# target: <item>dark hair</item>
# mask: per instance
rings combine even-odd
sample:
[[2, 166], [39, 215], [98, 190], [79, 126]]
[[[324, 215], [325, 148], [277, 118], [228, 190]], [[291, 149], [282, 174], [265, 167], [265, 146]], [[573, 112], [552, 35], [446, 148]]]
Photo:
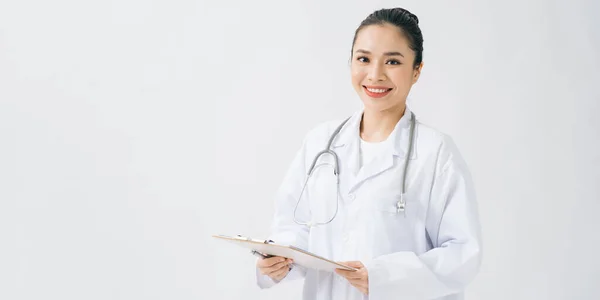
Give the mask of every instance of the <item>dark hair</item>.
[[351, 57], [359, 30], [371, 25], [379, 25], [390, 24], [396, 26], [407, 39], [410, 47], [415, 53], [414, 68], [420, 65], [422, 61], [423, 43], [423, 39], [421, 31], [418, 25], [419, 21], [416, 15], [413, 14], [407, 10], [402, 8], [391, 8], [389, 9], [380, 9], [370, 14], [366, 19], [362, 21], [360, 25], [355, 32], [352, 44]]

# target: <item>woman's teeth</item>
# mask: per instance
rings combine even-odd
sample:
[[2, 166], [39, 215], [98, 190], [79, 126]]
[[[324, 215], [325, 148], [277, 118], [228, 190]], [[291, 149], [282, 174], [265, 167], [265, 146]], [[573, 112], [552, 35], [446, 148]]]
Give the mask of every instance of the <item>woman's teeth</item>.
[[375, 93], [383, 93], [388, 91], [388, 89], [377, 89], [367, 88], [368, 91]]

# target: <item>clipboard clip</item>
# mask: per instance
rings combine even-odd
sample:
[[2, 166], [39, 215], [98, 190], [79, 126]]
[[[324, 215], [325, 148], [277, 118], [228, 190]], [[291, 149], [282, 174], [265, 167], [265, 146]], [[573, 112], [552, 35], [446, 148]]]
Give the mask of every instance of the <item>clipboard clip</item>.
[[[252, 238], [246, 237], [238, 234], [238, 235], [235, 236], [239, 239], [240, 239], [248, 241], [252, 241], [257, 242], [257, 240], [253, 240]], [[274, 241], [270, 240], [264, 240], [263, 243], [267, 244], [274, 243]]]
[[[248, 237], [244, 237], [244, 236], [238, 234], [238, 235], [235, 236], [239, 239], [240, 239], [248, 241], [257, 241], [255, 240], [254, 240]], [[263, 243], [268, 244], [274, 243], [274, 241], [273, 241], [269, 239], [270, 240], [264, 240]]]

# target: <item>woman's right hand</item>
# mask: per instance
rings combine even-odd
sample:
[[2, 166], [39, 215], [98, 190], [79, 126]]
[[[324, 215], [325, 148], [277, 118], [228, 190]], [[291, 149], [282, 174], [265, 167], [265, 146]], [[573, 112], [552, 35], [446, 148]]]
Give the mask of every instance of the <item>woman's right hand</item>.
[[279, 281], [286, 277], [291, 269], [290, 266], [293, 262], [292, 259], [287, 259], [283, 257], [275, 256], [269, 258], [259, 259], [257, 262], [257, 266], [261, 273], [268, 276], [275, 281]]

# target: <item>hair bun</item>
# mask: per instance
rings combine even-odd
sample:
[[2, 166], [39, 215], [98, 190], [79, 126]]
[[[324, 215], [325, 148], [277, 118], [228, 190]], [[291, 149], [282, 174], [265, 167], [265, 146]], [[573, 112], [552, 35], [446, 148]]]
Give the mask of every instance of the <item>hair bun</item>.
[[396, 8], [391, 9], [391, 11], [395, 11], [396, 14], [397, 12], [400, 16], [407, 17], [418, 25], [419, 24], [419, 20], [417, 16], [409, 11], [405, 9], [400, 7], [396, 7]]
[[409, 13], [410, 18], [414, 20], [416, 23], [417, 24], [419, 24], [419, 20], [417, 16], [409, 12], [408, 15]]

